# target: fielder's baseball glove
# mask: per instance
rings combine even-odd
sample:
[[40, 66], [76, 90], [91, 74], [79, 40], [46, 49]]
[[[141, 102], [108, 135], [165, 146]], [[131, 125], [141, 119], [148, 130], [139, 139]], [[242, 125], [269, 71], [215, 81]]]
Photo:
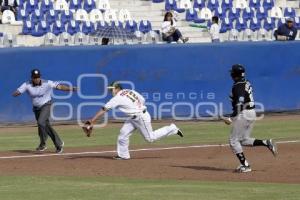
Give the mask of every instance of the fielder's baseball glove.
[[92, 133], [93, 127], [93, 126], [90, 121], [86, 121], [88, 122], [85, 122], [84, 126], [82, 128], [87, 137], [90, 137]]

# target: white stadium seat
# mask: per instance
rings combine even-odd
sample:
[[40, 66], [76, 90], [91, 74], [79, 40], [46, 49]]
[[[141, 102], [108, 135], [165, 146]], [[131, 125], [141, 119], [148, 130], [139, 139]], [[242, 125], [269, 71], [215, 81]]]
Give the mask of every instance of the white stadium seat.
[[109, 23], [109, 22], [118, 21], [116, 13], [116, 10], [112, 9], [108, 10], [106, 10], [104, 14], [104, 20]]
[[107, 10], [111, 9], [110, 5], [109, 0], [99, 0], [97, 1], [96, 2], [96, 8], [97, 8], [101, 10]]
[[270, 14], [272, 18], [283, 18], [283, 14], [281, 8], [279, 7], [274, 6], [271, 10], [271, 13]]
[[99, 22], [99, 21], [103, 21], [103, 17], [101, 11], [98, 9], [93, 9], [89, 14], [89, 18], [92, 23]]
[[56, 0], [54, 4], [54, 10], [69, 10], [69, 6], [66, 0]]
[[86, 11], [82, 9], [78, 9], [76, 13], [75, 14], [75, 20], [80, 21], [89, 21], [89, 17], [87, 12]]
[[202, 10], [201, 8], [200, 14], [200, 18], [203, 19], [207, 20], [211, 20], [212, 16], [212, 12], [211, 11], [209, 8], [203, 8]]
[[119, 21], [123, 23], [127, 21], [133, 20], [132, 19], [131, 14], [128, 9], [121, 9], [119, 12]]
[[50, 46], [57, 45], [57, 37], [52, 33], [50, 32], [46, 34], [44, 38], [44, 45], [46, 46]]
[[235, 8], [242, 9], [246, 9], [248, 6], [248, 4], [246, 0], [236, 0], [235, 3]]
[[185, 9], [185, 10], [193, 8], [192, 4], [190, 0], [180, 0], [179, 3], [179, 8], [181, 9]]
[[13, 12], [9, 10], [5, 10], [3, 13], [2, 18], [2, 23], [5, 24], [14, 24], [16, 20], [15, 21], [15, 16]]

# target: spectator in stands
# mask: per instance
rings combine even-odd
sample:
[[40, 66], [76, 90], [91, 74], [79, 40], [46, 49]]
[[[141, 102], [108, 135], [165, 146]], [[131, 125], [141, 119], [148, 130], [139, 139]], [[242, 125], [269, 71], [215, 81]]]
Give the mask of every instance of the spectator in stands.
[[179, 39], [182, 40], [183, 43], [186, 43], [188, 40], [188, 38], [184, 38], [181, 33], [176, 27], [176, 23], [174, 19], [173, 20], [173, 15], [171, 12], [167, 12], [164, 17], [164, 21], [162, 24], [162, 36], [163, 40], [169, 43], [174, 42], [178, 42]]
[[108, 45], [109, 41], [109, 38], [102, 38], [101, 46], [102, 45]]
[[4, 12], [4, 10], [10, 10], [14, 12], [14, 13], [16, 17], [17, 11], [17, 9], [18, 5], [16, 0], [0, 0], [0, 12]]
[[220, 42], [219, 36], [220, 28], [218, 23], [219, 19], [217, 16], [213, 16], [212, 19], [212, 24], [210, 28], [209, 32], [211, 36], [212, 41], [213, 43], [216, 42]]
[[283, 41], [290, 40], [290, 41], [295, 40], [297, 34], [297, 30], [294, 26], [294, 19], [292, 18], [288, 18], [286, 21], [286, 23], [281, 25], [274, 33], [275, 38], [279, 41]]

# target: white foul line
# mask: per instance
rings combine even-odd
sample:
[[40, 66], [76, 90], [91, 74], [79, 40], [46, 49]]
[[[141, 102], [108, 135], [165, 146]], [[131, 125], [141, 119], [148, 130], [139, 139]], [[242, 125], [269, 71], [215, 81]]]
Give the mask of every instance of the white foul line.
[[[116, 151], [115, 150], [112, 150], [108, 151], [91, 152], [87, 152], [67, 153], [63, 153], [59, 154], [55, 153], [45, 154], [32, 155], [12, 156], [6, 156], [0, 157], [0, 159], [9, 159], [28, 158], [37, 158], [44, 157], [63, 156], [67, 156], [82, 155], [97, 154], [116, 153]], [[183, 146], [168, 147], [162, 148], [156, 148], [138, 149], [130, 150], [130, 152], [150, 151], [154, 151], [171, 150], [180, 149], [199, 148], [219, 147], [222, 147], [229, 146], [229, 144], [217, 144], [213, 145], [203, 145]], [[297, 143], [300, 142], [300, 140], [295, 140], [293, 141], [283, 141], [275, 142], [278, 144]]]

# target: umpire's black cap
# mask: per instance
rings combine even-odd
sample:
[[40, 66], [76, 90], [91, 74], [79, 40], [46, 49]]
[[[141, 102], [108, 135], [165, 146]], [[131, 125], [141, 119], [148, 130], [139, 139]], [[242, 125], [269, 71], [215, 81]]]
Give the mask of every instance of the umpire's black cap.
[[34, 69], [32, 70], [31, 71], [31, 78], [40, 78], [41, 76], [40, 70], [38, 69]]
[[232, 77], [244, 77], [245, 75], [245, 69], [243, 65], [239, 64], [236, 64], [232, 65], [232, 67], [230, 71]]

